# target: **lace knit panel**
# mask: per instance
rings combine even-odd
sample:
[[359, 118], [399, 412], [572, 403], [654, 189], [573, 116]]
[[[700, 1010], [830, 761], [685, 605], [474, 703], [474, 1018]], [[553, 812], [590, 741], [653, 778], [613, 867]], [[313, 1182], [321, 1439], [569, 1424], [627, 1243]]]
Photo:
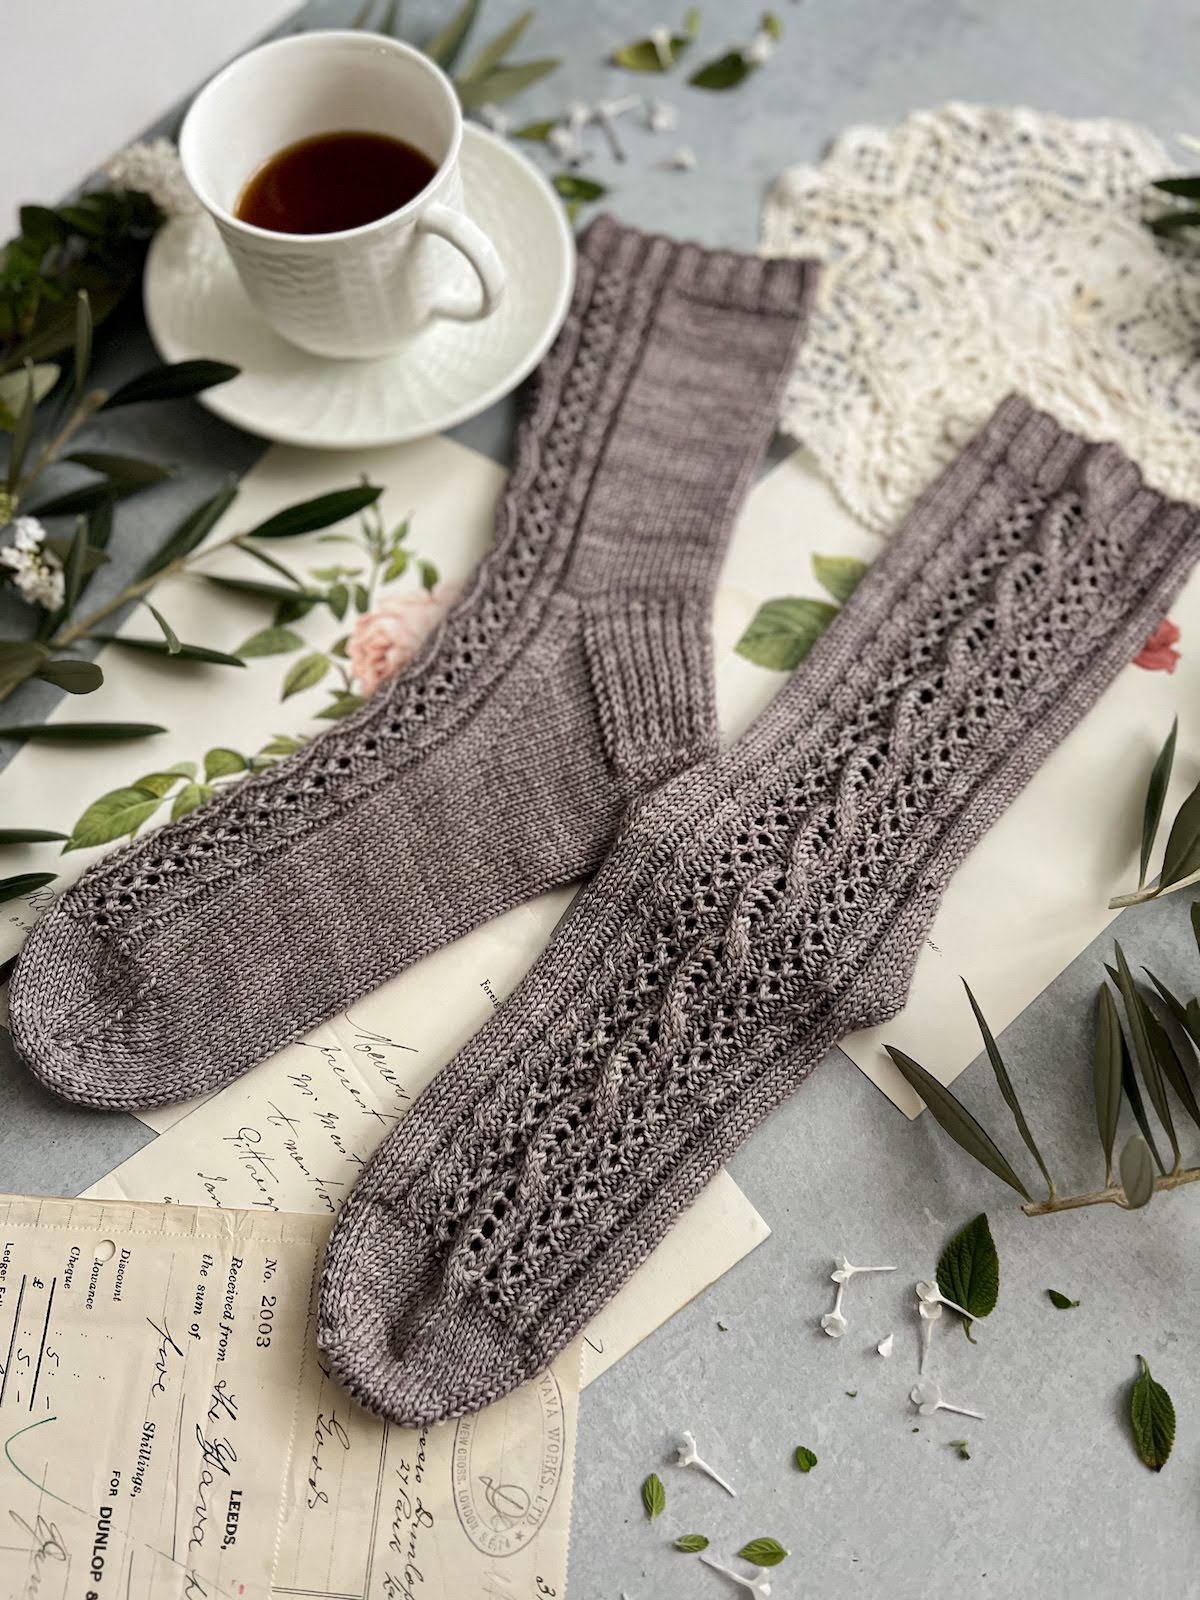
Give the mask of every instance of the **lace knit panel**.
[[498, 509], [495, 544], [459, 601], [410, 666], [357, 712], [278, 767], [251, 777], [171, 827], [169, 847], [152, 835], [114, 853], [63, 897], [64, 910], [116, 938], [169, 920], [187, 900], [231, 876], [266, 850], [276, 851], [357, 802], [472, 713], [537, 626], [572, 545], [563, 532], [574, 528], [605, 434], [643, 345], [670, 255], [666, 242], [631, 274], [627, 248], [599, 267], [580, 257], [580, 286], [569, 319], [538, 373], [535, 398], [518, 432], [515, 466]]
[[[994, 423], [1006, 446], [964, 505], [938, 508], [950, 521], [930, 548], [883, 558], [813, 661], [812, 675], [802, 669], [750, 739], [706, 770], [680, 776], [630, 828], [674, 823], [637, 882], [621, 884], [623, 905], [640, 907], [519, 1064], [499, 1062], [490, 1095], [442, 1138], [433, 1161], [408, 1193], [408, 1212], [445, 1254], [447, 1292], [477, 1297], [514, 1331], [554, 1322], [558, 1298], [605, 1259], [615, 1235], [655, 1208], [715, 1128], [734, 1144], [850, 1028], [882, 1020], [901, 1005], [922, 927], [898, 931], [907, 907], [924, 900], [931, 914], [942, 884], [932, 865], [949, 845], [954, 860], [974, 841], [954, 836], [966, 811], [998, 811], [1015, 790], [1006, 768], [1084, 688], [1081, 711], [1128, 648], [1119, 635], [1137, 631], [1193, 550], [1198, 519], [1187, 509], [1164, 506], [1114, 452], [1061, 435], [1016, 401]], [[601, 876], [590, 898], [614, 890]]]

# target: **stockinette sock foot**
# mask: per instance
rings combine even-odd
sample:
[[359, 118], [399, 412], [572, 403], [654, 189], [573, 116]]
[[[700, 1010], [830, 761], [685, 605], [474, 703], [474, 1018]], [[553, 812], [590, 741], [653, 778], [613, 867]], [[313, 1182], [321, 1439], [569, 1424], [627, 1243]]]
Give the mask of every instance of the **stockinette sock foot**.
[[1200, 513], [1149, 491], [1116, 446], [1091, 446], [1014, 397], [927, 494], [792, 680], [741, 742], [674, 778], [632, 809], [611, 855], [511, 1000], [439, 1075], [371, 1161], [339, 1215], [324, 1266], [318, 1335], [332, 1367], [354, 1397], [402, 1425], [423, 1425], [478, 1409], [545, 1367], [616, 1293], [738, 1145], [847, 1031], [884, 1022], [902, 1006], [914, 963], [952, 870], [1164, 616], [1198, 551]]
[[714, 747], [709, 621], [714, 578], [737, 507], [772, 435], [778, 403], [814, 285], [813, 266], [685, 246], [599, 219], [584, 238], [573, 305], [519, 432], [514, 471], [498, 511], [495, 546], [446, 622], [406, 673], [294, 757], [90, 869], [30, 935], [17, 966], [10, 1005], [15, 1043], [36, 1076], [58, 1095], [89, 1106], [136, 1109], [179, 1101], [219, 1087], [425, 955], [538, 893], [581, 877], [601, 861], [629, 800]]

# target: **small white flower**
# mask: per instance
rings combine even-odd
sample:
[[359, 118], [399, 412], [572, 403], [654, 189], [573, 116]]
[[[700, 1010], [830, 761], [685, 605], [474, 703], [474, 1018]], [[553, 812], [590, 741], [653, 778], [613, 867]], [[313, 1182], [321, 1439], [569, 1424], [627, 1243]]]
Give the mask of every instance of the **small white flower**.
[[986, 1420], [983, 1414], [971, 1409], [947, 1403], [943, 1400], [939, 1386], [932, 1378], [921, 1378], [910, 1392], [910, 1400], [917, 1408], [920, 1415], [929, 1417], [939, 1410], [943, 1410], [981, 1420]]
[[659, 98], [653, 98], [647, 102], [646, 119], [648, 128], [651, 132], [660, 133], [673, 130], [678, 124], [678, 112], [675, 106]]
[[106, 174], [117, 189], [146, 192], [167, 217], [176, 217], [194, 214], [198, 209], [198, 203], [185, 177], [175, 146], [167, 138], [159, 138], [151, 142], [132, 145], [115, 155], [105, 167]]
[[486, 103], [478, 108], [477, 115], [480, 121], [494, 133], [501, 137], [506, 136], [512, 127], [512, 116], [502, 108], [490, 103]]
[[614, 160], [621, 162], [625, 161], [626, 155], [618, 137], [615, 125], [616, 119], [634, 109], [640, 103], [637, 96], [629, 96], [621, 99], [598, 103], [593, 112], [591, 118], [601, 129], [610, 147]]
[[938, 1304], [943, 1305], [967, 1317], [971, 1315], [966, 1309], [942, 1295], [937, 1285], [924, 1281], [916, 1283], [916, 1292], [922, 1304]]
[[846, 1331], [848, 1324], [841, 1310], [846, 1284], [842, 1281], [838, 1281], [834, 1306], [830, 1312], [823, 1314], [820, 1320], [820, 1327], [832, 1338], [841, 1338]]
[[547, 145], [557, 158], [570, 162], [577, 162], [582, 159], [582, 150], [577, 136], [566, 126], [559, 125], [551, 129], [547, 136]]
[[658, 24], [651, 28], [648, 36], [656, 52], [661, 69], [666, 72], [673, 64], [672, 39], [672, 30], [664, 24]]
[[881, 1357], [890, 1358], [893, 1352], [894, 1344], [894, 1334], [889, 1333], [885, 1338], [878, 1343], [877, 1348], [877, 1352]]
[[56, 610], [62, 605], [64, 596], [64, 580], [61, 562], [51, 549], [45, 548], [45, 529], [35, 517], [21, 516], [13, 524], [13, 543], [0, 550], [0, 564], [12, 571], [14, 585], [23, 599], [51, 611]]
[[843, 1255], [839, 1264], [830, 1275], [833, 1282], [840, 1284], [850, 1281], [854, 1276], [861, 1273], [890, 1272], [897, 1270], [895, 1266], [864, 1267], [852, 1265]]
[[919, 1373], [923, 1373], [926, 1361], [931, 1346], [934, 1323], [942, 1316], [942, 1304], [937, 1301], [921, 1301], [917, 1304], [922, 1324], [922, 1341], [919, 1362]]
[[755, 1600], [764, 1600], [771, 1595], [771, 1586], [768, 1569], [755, 1567], [749, 1576], [740, 1574], [721, 1563], [705, 1555], [700, 1555], [700, 1561], [744, 1587]]
[[681, 1441], [677, 1448], [677, 1464], [686, 1467], [692, 1467], [702, 1472], [724, 1489], [730, 1495], [736, 1498], [736, 1492], [729, 1483], [698, 1455], [695, 1437], [690, 1432], [686, 1431], [681, 1434]]
[[775, 42], [770, 34], [763, 30], [755, 34], [751, 41], [742, 49], [742, 54], [746, 62], [754, 66], [761, 66], [769, 60], [775, 48]]
[[663, 165], [672, 170], [683, 171], [690, 171], [695, 169], [697, 165], [697, 158], [694, 150], [691, 146], [685, 145], [679, 147], [667, 160]]

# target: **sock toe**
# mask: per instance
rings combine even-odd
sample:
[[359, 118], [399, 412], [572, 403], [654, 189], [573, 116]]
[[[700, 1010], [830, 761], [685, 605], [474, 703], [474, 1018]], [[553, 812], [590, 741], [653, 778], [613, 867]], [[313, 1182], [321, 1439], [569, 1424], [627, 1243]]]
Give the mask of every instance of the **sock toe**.
[[10, 999], [10, 1021], [14, 1046], [37, 1080], [52, 1093], [70, 1102], [99, 1109], [135, 1109], [156, 1103], [153, 1083], [144, 1081], [129, 1028], [146, 1030], [154, 1027], [146, 1002], [154, 986], [113, 942], [106, 942], [60, 907], [43, 917], [27, 938], [14, 971]]

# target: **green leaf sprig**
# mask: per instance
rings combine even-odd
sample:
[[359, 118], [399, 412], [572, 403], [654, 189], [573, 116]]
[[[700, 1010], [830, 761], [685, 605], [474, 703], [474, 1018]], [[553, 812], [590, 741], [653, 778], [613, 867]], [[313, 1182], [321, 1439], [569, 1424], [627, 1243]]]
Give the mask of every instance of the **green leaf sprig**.
[[972, 1319], [987, 1317], [996, 1306], [999, 1290], [999, 1258], [986, 1214], [979, 1214], [948, 1242], [939, 1259], [937, 1267], [937, 1283], [942, 1295], [971, 1313], [962, 1323], [969, 1339]]

